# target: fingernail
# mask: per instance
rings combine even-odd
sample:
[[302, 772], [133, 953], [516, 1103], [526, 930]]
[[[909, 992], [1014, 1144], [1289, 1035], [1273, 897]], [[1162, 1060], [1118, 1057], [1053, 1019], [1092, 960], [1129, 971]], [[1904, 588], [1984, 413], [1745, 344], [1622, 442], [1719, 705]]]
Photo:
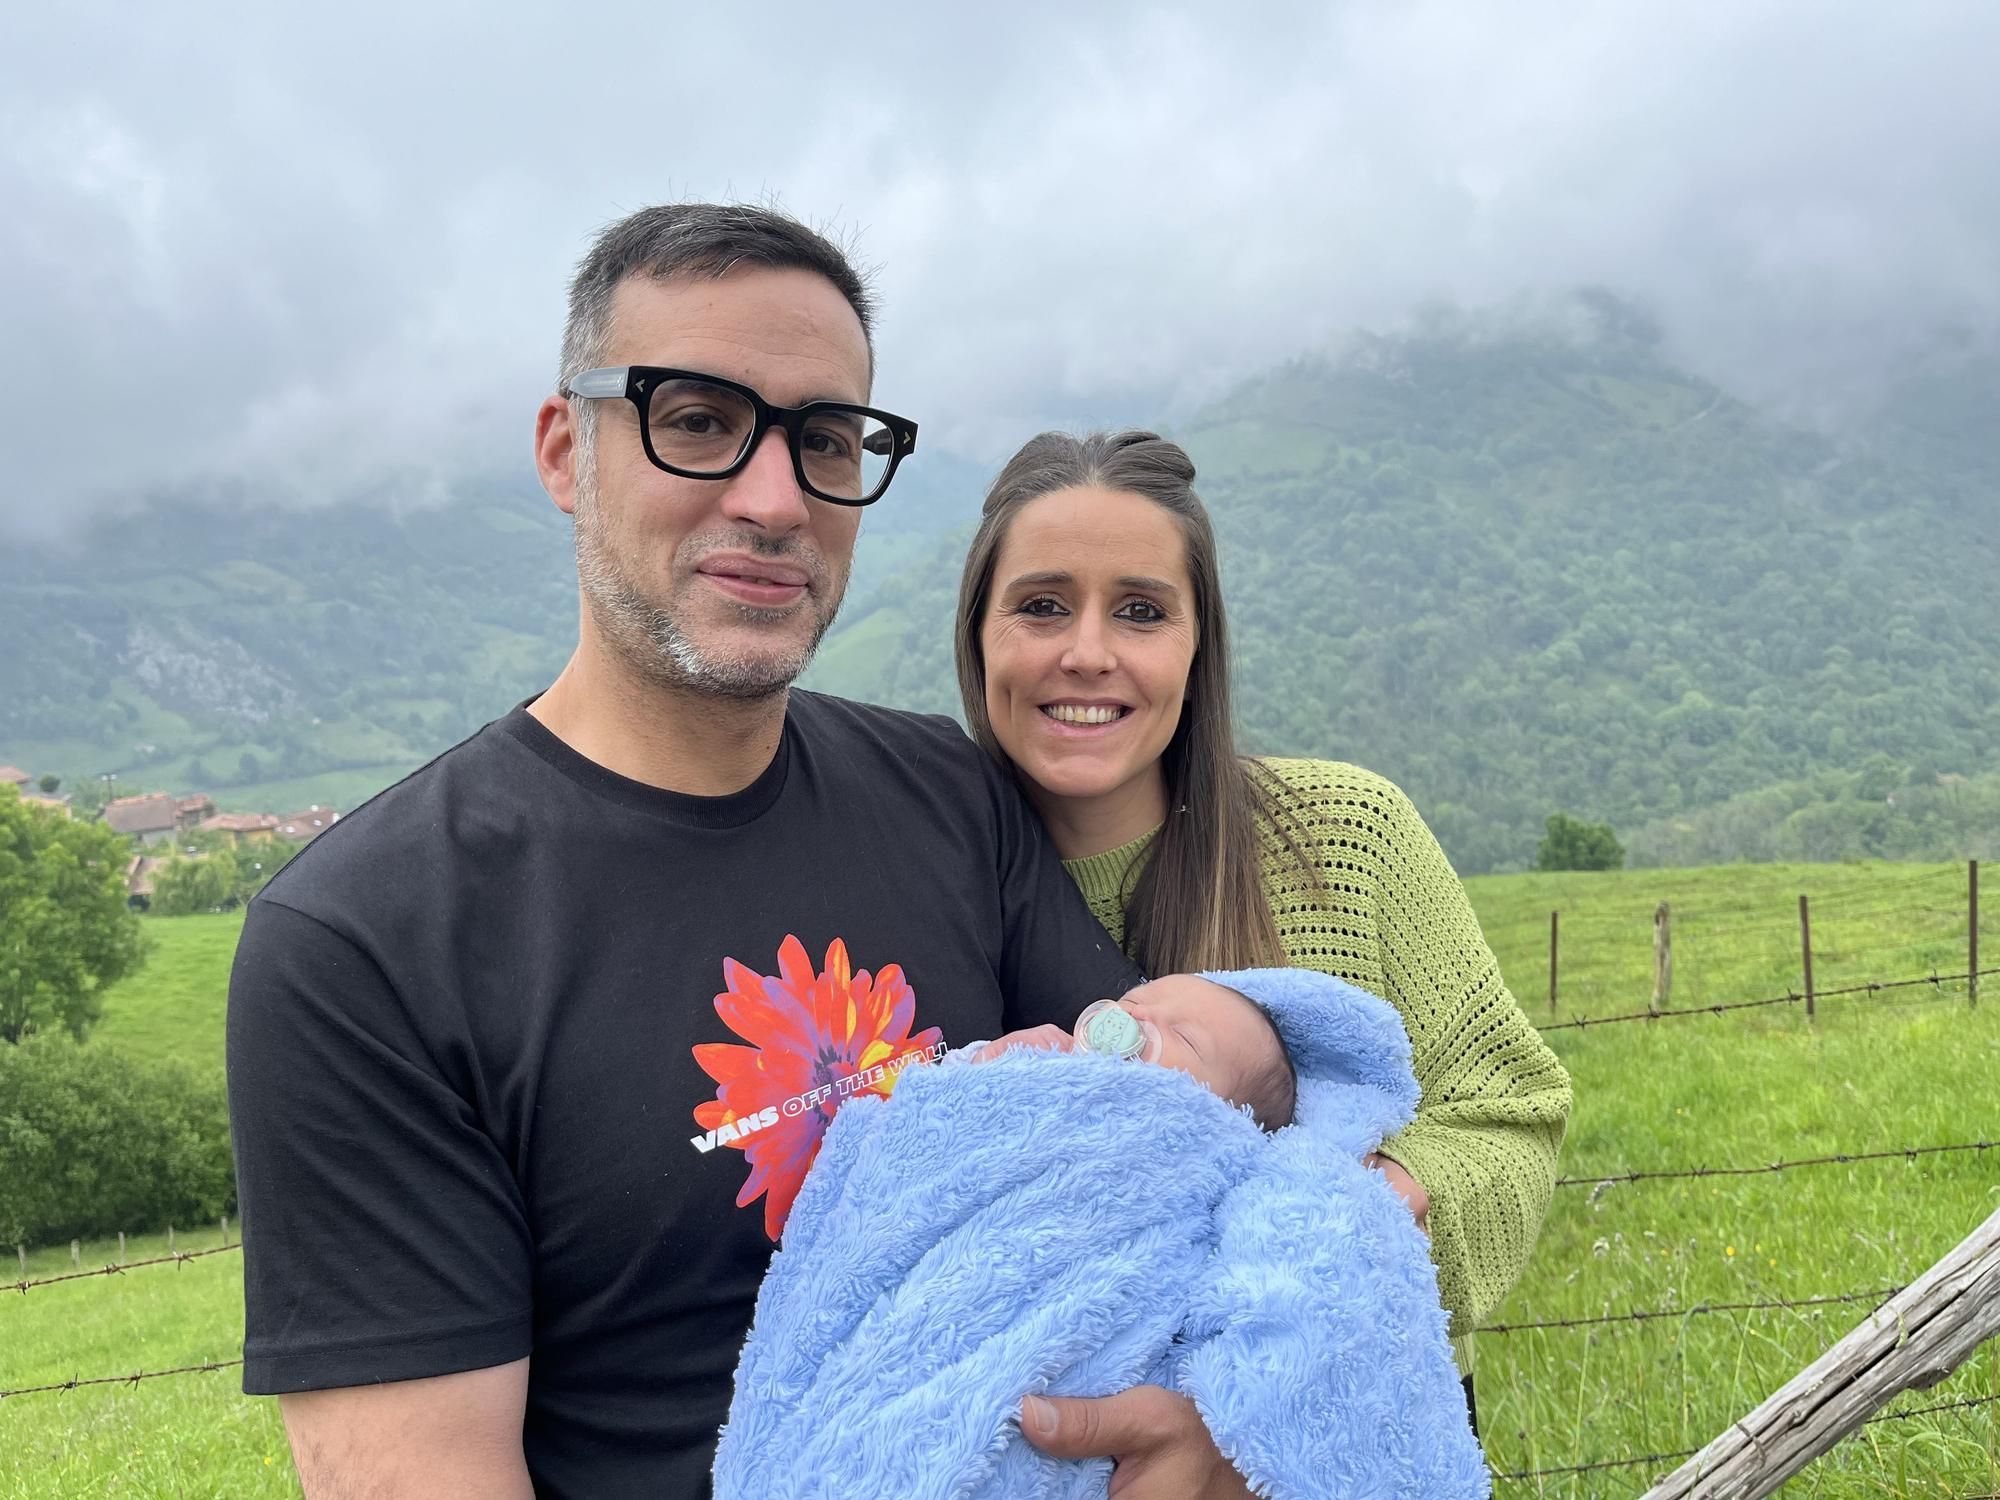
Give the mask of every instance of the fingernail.
[[1057, 1414], [1052, 1404], [1040, 1397], [1031, 1395], [1024, 1398], [1022, 1405], [1022, 1425], [1025, 1430], [1029, 1430], [1039, 1436], [1049, 1436], [1055, 1432], [1057, 1425]]

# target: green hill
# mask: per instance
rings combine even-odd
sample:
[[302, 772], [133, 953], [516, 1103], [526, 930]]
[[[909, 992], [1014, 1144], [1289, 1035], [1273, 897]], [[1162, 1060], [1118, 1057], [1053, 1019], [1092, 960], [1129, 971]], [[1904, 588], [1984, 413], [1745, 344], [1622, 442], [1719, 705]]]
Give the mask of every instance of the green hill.
[[[1917, 779], [1992, 771], [2000, 761], [2000, 481], [2000, 382], [1992, 365], [1965, 361], [1906, 383], [1873, 422], [1838, 441], [1780, 422], [1671, 364], [1644, 323], [1609, 298], [1583, 298], [1571, 328], [1439, 315], [1407, 338], [1361, 340], [1343, 358], [1299, 363], [1249, 383], [1180, 427], [1217, 525], [1239, 656], [1239, 707], [1252, 749], [1353, 759], [1394, 777], [1414, 795], [1463, 869], [1520, 867], [1549, 811], [1562, 807], [1626, 827], [1679, 818], [1773, 784], [1886, 762]], [[948, 624], [962, 542], [957, 536], [845, 615], [811, 681], [839, 692], [943, 712], [954, 708]], [[2000, 835], [1991, 800], [1896, 852], [1937, 858], [1993, 850]], [[1854, 838], [1812, 857], [1889, 852]]]
[[[1614, 822], [1639, 862], [1876, 856], [1945, 859], [2000, 851], [2000, 361], [1947, 348], [1834, 437], [1783, 422], [1675, 366], [1641, 316], [1593, 293], [1550, 314], [1432, 315], [1409, 332], [1266, 373], [1181, 424], [1216, 519], [1241, 659], [1240, 703], [1251, 748], [1355, 759], [1404, 784], [1464, 870], [1520, 868], [1553, 809]], [[491, 481], [488, 500], [417, 510], [159, 509], [108, 524], [66, 546], [0, 551], [0, 760], [78, 780], [117, 770], [119, 790], [208, 790], [224, 807], [281, 812], [310, 801], [350, 805], [544, 684], [562, 663], [575, 629], [568, 524], [541, 495]], [[950, 456], [924, 451], [865, 525], [847, 608], [807, 682], [867, 699], [948, 712], [955, 707], [948, 628], [964, 535], [985, 476]]]
[[221, 804], [281, 812], [309, 800], [349, 805], [505, 708], [559, 668], [573, 634], [574, 584], [567, 576], [568, 523], [545, 502], [522, 500], [393, 513], [366, 507], [306, 513], [213, 508], [151, 509], [64, 544], [0, 552], [0, 711], [0, 757], [72, 781], [116, 770], [119, 790], [209, 790]]
[[[574, 645], [576, 602], [569, 523], [542, 494], [495, 482], [497, 500], [394, 511], [365, 505], [302, 513], [216, 505], [142, 511], [60, 544], [0, 548], [0, 760], [77, 784], [116, 771], [118, 792], [207, 790], [224, 809], [287, 812], [313, 802], [350, 807], [548, 683]], [[862, 594], [920, 555], [975, 506], [981, 476], [946, 454], [913, 459], [897, 488], [898, 510], [871, 519], [851, 585]]]

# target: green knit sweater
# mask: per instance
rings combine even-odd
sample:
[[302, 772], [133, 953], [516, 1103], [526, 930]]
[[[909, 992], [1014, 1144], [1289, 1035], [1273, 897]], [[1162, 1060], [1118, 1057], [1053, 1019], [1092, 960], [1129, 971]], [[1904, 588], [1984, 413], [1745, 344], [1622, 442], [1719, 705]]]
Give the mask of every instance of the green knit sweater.
[[[1265, 891], [1289, 963], [1337, 976], [1387, 1000], [1398, 1011], [1411, 1038], [1421, 1097], [1415, 1121], [1383, 1146], [1431, 1195], [1428, 1223], [1443, 1305], [1450, 1311], [1461, 1368], [1471, 1370], [1470, 1334], [1517, 1281], [1546, 1211], [1572, 1098], [1570, 1078], [1509, 993], [1455, 871], [1409, 799], [1390, 781], [1352, 765], [1312, 760], [1267, 760], [1286, 798], [1286, 821], [1320, 869], [1319, 890], [1288, 868], [1277, 836], [1266, 829]], [[1122, 896], [1154, 837], [1149, 833], [1120, 848], [1065, 863], [1099, 919], [1121, 945], [1126, 932]]]

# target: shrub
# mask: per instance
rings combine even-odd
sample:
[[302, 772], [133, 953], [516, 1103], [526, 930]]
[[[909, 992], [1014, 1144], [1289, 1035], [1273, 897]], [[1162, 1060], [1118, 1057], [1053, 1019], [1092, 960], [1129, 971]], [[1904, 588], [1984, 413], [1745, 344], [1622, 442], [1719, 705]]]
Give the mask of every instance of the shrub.
[[236, 864], [232, 854], [219, 852], [194, 856], [180, 856], [164, 860], [155, 869], [151, 912], [161, 916], [177, 916], [222, 910], [235, 904]]
[[209, 1222], [234, 1207], [234, 1179], [222, 1081], [179, 1063], [141, 1063], [104, 1048], [81, 1046], [62, 1036], [38, 1036], [0, 1050], [0, 1244], [40, 1244], [73, 1238]]
[[1594, 871], [1623, 869], [1625, 852], [1608, 823], [1586, 823], [1559, 812], [1548, 817], [1545, 835], [1538, 849], [1535, 868], [1540, 871]]

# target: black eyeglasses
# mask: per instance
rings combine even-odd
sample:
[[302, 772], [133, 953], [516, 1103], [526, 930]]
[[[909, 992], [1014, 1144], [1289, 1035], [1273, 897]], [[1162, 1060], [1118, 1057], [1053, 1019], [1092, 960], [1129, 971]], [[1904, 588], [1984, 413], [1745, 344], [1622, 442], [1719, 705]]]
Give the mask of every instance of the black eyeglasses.
[[726, 479], [743, 470], [761, 436], [774, 424], [785, 428], [797, 481], [808, 494], [835, 504], [862, 507], [884, 494], [901, 460], [915, 450], [916, 422], [866, 406], [819, 400], [795, 408], [775, 407], [750, 387], [714, 375], [673, 368], [630, 366], [592, 369], [571, 377], [559, 390], [565, 397], [631, 400], [639, 415], [641, 437], [648, 459], [661, 470], [690, 479]]

